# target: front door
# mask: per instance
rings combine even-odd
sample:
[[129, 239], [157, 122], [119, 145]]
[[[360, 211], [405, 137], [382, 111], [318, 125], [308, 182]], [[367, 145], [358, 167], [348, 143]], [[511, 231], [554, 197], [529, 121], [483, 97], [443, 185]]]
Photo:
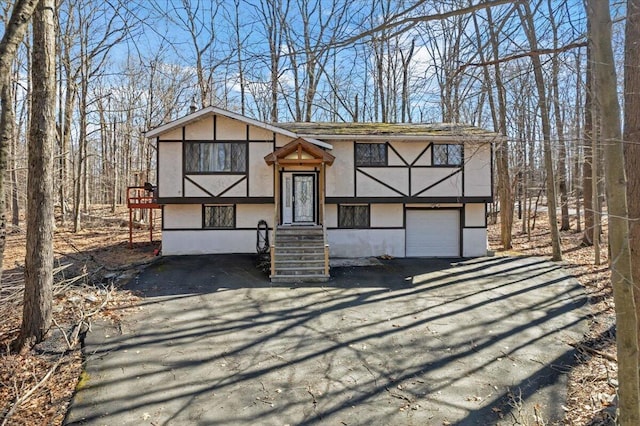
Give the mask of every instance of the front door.
[[282, 202], [282, 224], [306, 224], [315, 223], [316, 202], [315, 179], [315, 174], [291, 173], [283, 173]]
[[293, 223], [311, 223], [315, 222], [315, 176], [310, 174], [293, 174]]

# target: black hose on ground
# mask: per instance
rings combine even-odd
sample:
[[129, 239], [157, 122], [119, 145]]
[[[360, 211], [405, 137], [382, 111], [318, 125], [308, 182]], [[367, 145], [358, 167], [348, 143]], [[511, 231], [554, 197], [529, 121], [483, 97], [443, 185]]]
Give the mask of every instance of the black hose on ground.
[[269, 228], [267, 222], [264, 220], [259, 220], [257, 227], [257, 236], [256, 249], [258, 254], [264, 254], [268, 253], [270, 248], [269, 239]]

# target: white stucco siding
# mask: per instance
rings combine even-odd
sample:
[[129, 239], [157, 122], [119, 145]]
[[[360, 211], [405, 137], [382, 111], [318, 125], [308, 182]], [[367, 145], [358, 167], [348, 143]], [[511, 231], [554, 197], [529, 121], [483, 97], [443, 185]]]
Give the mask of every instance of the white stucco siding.
[[356, 197], [399, 197], [402, 195], [397, 192], [366, 176], [360, 173], [356, 173]]
[[[199, 197], [222, 196], [231, 197], [246, 196], [247, 181], [244, 175], [186, 175], [190, 180], [185, 179], [185, 197]], [[189, 180], [195, 182], [197, 185], [192, 184]], [[207, 192], [203, 191], [204, 188]]]
[[333, 148], [330, 153], [335, 156], [335, 160], [332, 166], [326, 168], [326, 197], [347, 197], [354, 196], [354, 148], [353, 142], [332, 142]]
[[273, 140], [274, 136], [272, 131], [270, 131], [254, 126], [250, 126], [249, 131], [249, 139], [252, 140], [269, 140], [269, 141]]
[[176, 142], [160, 142], [158, 145], [158, 168], [159, 172], [158, 181], [158, 197], [182, 197], [182, 143]]
[[464, 226], [475, 227], [482, 226], [486, 226], [485, 215], [485, 204], [465, 204], [465, 221]]
[[465, 186], [464, 190], [465, 196], [485, 196], [487, 197], [491, 195], [491, 149], [489, 143], [479, 144], [474, 144], [470, 143], [465, 145], [464, 153], [465, 161], [464, 172], [465, 170]]
[[433, 185], [434, 186], [420, 194], [419, 197], [457, 197], [462, 196], [462, 183], [463, 177], [461, 171], [452, 175], [457, 170], [454, 168], [441, 168], [416, 168], [411, 170], [412, 176], [412, 195], [416, 194]]
[[486, 228], [474, 228], [470, 229], [463, 229], [463, 257], [470, 257], [487, 256], [487, 232]]
[[197, 229], [202, 228], [202, 205], [198, 204], [188, 205], [165, 205], [163, 212], [163, 227], [167, 229], [183, 228]]
[[273, 151], [272, 144], [268, 143], [249, 143], [249, 196], [256, 197], [273, 197], [273, 187], [274, 183], [273, 178], [273, 167], [266, 164], [264, 157]]
[[292, 141], [294, 138], [277, 133], [276, 134], [276, 147], [281, 147]]
[[199, 120], [190, 123], [185, 126], [185, 140], [213, 140], [213, 117], [204, 117]]
[[408, 195], [409, 185], [409, 168], [374, 168], [366, 167], [356, 173], [356, 184], [357, 196], [362, 197], [391, 196], [397, 196]]
[[363, 257], [378, 256], [386, 254], [396, 257], [404, 257], [404, 253], [405, 235], [402, 229], [397, 230], [393, 229], [388, 230], [372, 229], [331, 229], [327, 231], [327, 235], [330, 247], [330, 256], [337, 257]]
[[257, 225], [260, 220], [265, 220], [270, 227], [273, 227], [274, 215], [274, 204], [236, 204], [236, 228], [257, 228]]
[[394, 150], [389, 148], [387, 151], [387, 162], [389, 166], [404, 166], [406, 165], [404, 161], [403, 162], [403, 157], [399, 156]]
[[403, 204], [371, 204], [370, 209], [371, 227], [404, 227], [404, 211]]
[[184, 255], [207, 254], [240, 253], [256, 253], [256, 230], [196, 230], [192, 231], [174, 230], [164, 230], [162, 237], [162, 249], [163, 255]]
[[[408, 164], [414, 164], [420, 166], [427, 166], [431, 164], [431, 149], [425, 150], [425, 148], [430, 144], [427, 142], [409, 141], [395, 142], [390, 143], [393, 147]], [[392, 154], [392, 150], [389, 150], [389, 165], [404, 165], [404, 163], [395, 159], [398, 156], [394, 153]]]
[[215, 128], [216, 136], [216, 140], [247, 140], [247, 124], [237, 120], [219, 115], [217, 115]]
[[182, 140], [182, 127], [178, 127], [178, 128], [170, 130], [158, 136], [161, 141], [164, 140]]
[[325, 204], [325, 221], [326, 227], [330, 228], [334, 228], [338, 226], [338, 219], [337, 212], [338, 208], [337, 204]]

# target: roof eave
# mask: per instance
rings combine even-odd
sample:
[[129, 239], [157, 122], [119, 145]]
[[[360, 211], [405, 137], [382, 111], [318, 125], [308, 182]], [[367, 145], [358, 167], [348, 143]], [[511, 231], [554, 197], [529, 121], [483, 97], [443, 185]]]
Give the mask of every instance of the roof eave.
[[[234, 113], [217, 107], [210, 106], [155, 128], [145, 133], [145, 137], [150, 139], [175, 128], [183, 126], [211, 114], [216, 114], [241, 121], [247, 124], [251, 125], [289, 137], [294, 138], [300, 137], [299, 135], [288, 130]], [[309, 142], [327, 149], [333, 149], [332, 145], [322, 141], [313, 136], [304, 137]]]

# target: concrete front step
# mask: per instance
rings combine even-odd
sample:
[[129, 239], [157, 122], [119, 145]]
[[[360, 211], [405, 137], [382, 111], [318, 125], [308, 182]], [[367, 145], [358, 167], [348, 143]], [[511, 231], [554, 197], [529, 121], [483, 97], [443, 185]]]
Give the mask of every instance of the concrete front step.
[[321, 236], [289, 236], [283, 237], [277, 236], [275, 242], [278, 243], [292, 242], [293, 243], [303, 243], [320, 242], [324, 242], [324, 238]]
[[324, 282], [329, 279], [329, 275], [325, 275], [325, 241], [324, 232], [321, 226], [308, 227], [277, 227], [274, 244], [274, 273], [271, 277], [271, 282]]
[[289, 235], [276, 235], [276, 241], [283, 240], [304, 241], [323, 240], [324, 238], [322, 234], [316, 235], [305, 234], [301, 235], [296, 235], [293, 234]]
[[331, 276], [327, 275], [280, 275], [276, 274], [270, 276], [271, 282], [278, 283], [293, 283], [316, 282], [327, 282]]
[[303, 259], [295, 259], [287, 258], [285, 259], [281, 258], [277, 258], [275, 261], [276, 267], [277, 265], [288, 266], [314, 266], [319, 265], [324, 267], [324, 257], [320, 258], [308, 259], [301, 260]]
[[307, 247], [316, 248], [320, 248], [324, 249], [325, 244], [323, 239], [313, 240], [305, 241], [297, 240], [279, 241], [275, 241], [273, 245], [276, 248], [303, 248]]
[[290, 231], [314, 231], [321, 230], [323, 229], [321, 225], [300, 225], [296, 226], [288, 225], [278, 225], [277, 230], [277, 231], [281, 231], [285, 232]]
[[275, 247], [277, 253], [291, 253], [297, 250], [303, 253], [308, 253], [312, 250], [324, 252], [324, 244], [287, 244], [283, 246], [280, 246], [276, 244]]
[[276, 249], [276, 255], [279, 256], [287, 256], [285, 257], [297, 256], [305, 258], [320, 257], [324, 258], [324, 249], [306, 249], [306, 251], [301, 251], [298, 249], [294, 249], [280, 250]]
[[318, 238], [323, 239], [323, 234], [321, 230], [320, 232], [306, 233], [283, 233], [277, 232], [276, 235], [276, 239], [281, 238]]
[[298, 275], [304, 273], [324, 273], [324, 265], [320, 266], [276, 266], [275, 271], [276, 269], [276, 274], [281, 273], [294, 275]]

